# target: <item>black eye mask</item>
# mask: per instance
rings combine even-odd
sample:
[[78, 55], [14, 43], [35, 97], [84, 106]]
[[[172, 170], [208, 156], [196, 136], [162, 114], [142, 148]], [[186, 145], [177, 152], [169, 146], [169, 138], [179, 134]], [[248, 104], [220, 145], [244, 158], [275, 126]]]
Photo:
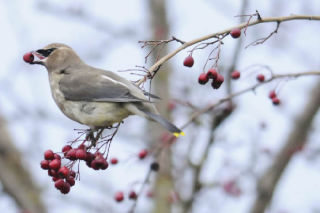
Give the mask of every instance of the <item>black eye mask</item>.
[[47, 57], [57, 48], [51, 48], [49, 49], [40, 49], [36, 51], [38, 53], [45, 57]]

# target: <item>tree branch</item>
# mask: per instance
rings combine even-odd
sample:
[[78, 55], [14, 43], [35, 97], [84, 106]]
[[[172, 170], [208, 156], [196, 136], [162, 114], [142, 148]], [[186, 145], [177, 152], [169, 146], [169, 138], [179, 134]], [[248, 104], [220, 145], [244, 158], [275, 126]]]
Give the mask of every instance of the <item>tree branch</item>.
[[[214, 33], [186, 42], [178, 48], [172, 52], [164, 56], [151, 66], [149, 70], [149, 75], [153, 75], [154, 71], [160, 66], [170, 59], [178, 53], [186, 48], [195, 44], [221, 35], [230, 33], [231, 30], [235, 28], [240, 28], [240, 29], [259, 24], [264, 23], [275, 22], [280, 24], [281, 22], [285, 22], [295, 20], [311, 20], [309, 21], [315, 20], [319, 21], [320, 20], [320, 16], [297, 15], [296, 15], [290, 15], [292, 16], [274, 17], [264, 18], [258, 19], [249, 23], [245, 22], [236, 26]], [[136, 83], [139, 85], [145, 81], [146, 81], [146, 78], [142, 78]]]
[[276, 79], [287, 78], [295, 78], [303, 76], [316, 75], [320, 75], [320, 71], [310, 71], [308, 72], [295, 73], [281, 74], [272, 74], [271, 78], [268, 79], [263, 82], [260, 82], [252, 86], [247, 88], [231, 94], [226, 97], [221, 99], [217, 102], [209, 105], [199, 110], [194, 112], [190, 117], [188, 121], [183, 125], [182, 124], [181, 129], [183, 129], [189, 125], [191, 123], [199, 116], [209, 111], [223, 103], [228, 101], [233, 98], [254, 90], [259, 87]]

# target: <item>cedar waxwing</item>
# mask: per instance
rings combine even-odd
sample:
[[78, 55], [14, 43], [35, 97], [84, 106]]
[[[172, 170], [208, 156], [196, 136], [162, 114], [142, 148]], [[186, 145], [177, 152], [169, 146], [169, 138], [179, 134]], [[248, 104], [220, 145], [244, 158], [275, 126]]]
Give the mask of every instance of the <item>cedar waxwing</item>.
[[139, 115], [159, 123], [165, 128], [176, 136], [185, 135], [182, 131], [164, 118], [159, 115], [154, 105], [148, 99], [145, 95], [146, 93], [130, 81], [112, 72], [92, 67], [84, 63], [80, 58], [69, 46], [58, 43], [53, 43], [41, 49], [25, 54], [23, 59], [30, 64], [39, 64], [45, 66], [49, 75], [49, 81], [53, 98], [60, 109], [66, 116], [75, 121], [88, 126], [93, 130], [99, 129], [99, 128], [112, 126], [112, 124], [120, 122], [130, 115]]

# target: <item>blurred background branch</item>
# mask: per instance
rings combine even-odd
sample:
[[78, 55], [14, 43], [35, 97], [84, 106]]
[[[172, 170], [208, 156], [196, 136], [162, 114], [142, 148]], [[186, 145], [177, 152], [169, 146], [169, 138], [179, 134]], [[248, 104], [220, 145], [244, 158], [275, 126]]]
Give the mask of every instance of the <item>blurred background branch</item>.
[[19, 207], [21, 211], [25, 211], [35, 213], [45, 213], [46, 209], [42, 201], [41, 191], [32, 178], [29, 173], [31, 171], [26, 169], [26, 165], [21, 154], [16, 148], [12, 140], [9, 132], [7, 128], [7, 124], [3, 117], [0, 114], [0, 172], [0, 180], [2, 184], [4, 191], [10, 195], [15, 201]]
[[278, 182], [287, 166], [294, 155], [297, 151], [304, 147], [307, 140], [307, 136], [315, 116], [317, 115], [318, 110], [320, 106], [320, 82], [314, 86], [310, 94], [309, 100], [304, 108], [295, 120], [292, 130], [288, 135], [287, 140], [284, 145], [275, 157], [269, 169], [259, 178], [257, 186], [257, 196], [250, 213], [264, 213], [272, 198], [273, 194]]

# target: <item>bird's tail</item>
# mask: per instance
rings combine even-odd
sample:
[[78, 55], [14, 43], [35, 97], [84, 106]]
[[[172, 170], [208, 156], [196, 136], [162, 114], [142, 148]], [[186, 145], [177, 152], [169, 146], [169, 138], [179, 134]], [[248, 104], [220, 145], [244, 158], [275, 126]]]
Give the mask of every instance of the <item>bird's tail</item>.
[[143, 111], [147, 116], [148, 117], [152, 120], [159, 123], [160, 124], [169, 131], [175, 136], [177, 137], [186, 135], [184, 133], [184, 132], [177, 127], [166, 119], [159, 115], [148, 111]]
[[139, 115], [145, 117], [150, 120], [154, 121], [160, 124], [161, 125], [175, 136], [177, 137], [186, 135], [184, 133], [184, 132], [177, 127], [166, 119], [161, 116], [158, 113], [157, 115], [157, 111], [153, 105], [148, 105], [144, 103], [143, 105], [131, 104], [127, 105], [127, 108], [134, 114]]

